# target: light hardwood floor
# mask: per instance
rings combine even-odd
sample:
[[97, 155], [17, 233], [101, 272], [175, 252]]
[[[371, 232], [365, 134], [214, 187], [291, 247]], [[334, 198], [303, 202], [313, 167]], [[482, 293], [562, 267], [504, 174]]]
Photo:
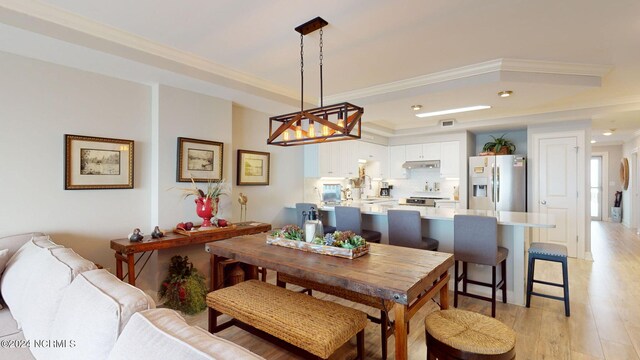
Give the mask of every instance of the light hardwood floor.
[[[566, 319], [562, 302], [533, 296], [531, 308], [498, 303], [497, 318], [513, 328], [517, 333], [517, 359], [592, 359], [625, 360], [640, 359], [640, 237], [633, 231], [619, 224], [600, 222], [592, 222], [592, 244], [593, 262], [573, 259], [569, 260], [571, 307], [571, 317]], [[239, 329], [233, 327], [217, 334], [222, 337], [240, 345], [270, 360], [302, 359]], [[423, 308], [412, 320], [409, 341], [410, 359], [425, 359], [426, 351], [423, 320], [428, 313], [437, 310], [437, 304], [431, 303]], [[367, 359], [381, 359], [379, 326], [370, 322], [366, 330], [366, 345]], [[537, 262], [536, 278], [561, 282], [561, 269], [559, 263]], [[490, 303], [462, 297], [460, 308], [490, 315]], [[351, 359], [355, 357], [355, 340], [341, 348], [331, 359]], [[315, 292], [315, 296], [335, 301], [377, 315], [377, 311], [358, 304]], [[207, 328], [207, 311], [202, 314], [186, 319], [192, 324]], [[389, 340], [390, 359], [393, 359], [394, 340], [392, 336]], [[544, 291], [553, 292], [561, 296], [561, 289], [545, 287]], [[275, 283], [275, 276], [271, 271], [269, 281]]]

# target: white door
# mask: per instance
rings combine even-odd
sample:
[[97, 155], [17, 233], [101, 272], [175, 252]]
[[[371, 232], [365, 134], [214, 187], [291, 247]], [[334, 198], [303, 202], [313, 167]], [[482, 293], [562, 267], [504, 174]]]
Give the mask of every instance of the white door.
[[559, 137], [557, 138], [542, 138], [538, 140], [538, 167], [539, 171], [537, 212], [551, 215], [555, 220], [556, 228], [539, 230], [539, 241], [561, 244], [567, 246], [569, 256], [577, 257], [577, 231], [578, 227], [577, 210], [578, 195], [577, 190], [577, 137]]
[[407, 178], [407, 170], [402, 167], [406, 159], [405, 145], [399, 146], [389, 146], [388, 150], [389, 166], [389, 177], [392, 179]]
[[602, 208], [603, 188], [602, 168], [603, 160], [603, 156], [592, 156], [590, 166], [590, 184], [591, 188], [590, 199], [590, 212], [592, 220], [600, 221], [603, 220]]

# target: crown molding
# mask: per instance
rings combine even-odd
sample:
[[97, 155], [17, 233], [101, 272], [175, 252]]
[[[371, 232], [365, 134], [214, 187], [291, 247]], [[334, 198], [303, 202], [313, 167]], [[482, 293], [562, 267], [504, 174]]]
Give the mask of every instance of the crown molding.
[[501, 58], [424, 75], [346, 92], [325, 96], [325, 102], [332, 103], [344, 101], [352, 101], [373, 96], [381, 95], [424, 86], [481, 75], [493, 72], [503, 71], [533, 73], [542, 73], [560, 75], [571, 75], [601, 77], [610, 71], [612, 67], [608, 65], [568, 63], [506, 58]]
[[507, 59], [502, 59], [501, 68], [502, 71], [509, 71], [535, 73], [588, 76], [601, 77], [608, 73], [613, 67], [609, 65], [571, 63], [544, 61], [520, 59]]
[[[218, 64], [197, 55], [176, 49], [150, 40], [60, 9], [53, 6], [34, 1], [16, 0], [0, 0], [0, 20], [7, 18], [18, 19], [18, 26], [26, 30], [40, 33], [47, 36], [53, 36], [53, 32], [47, 32], [46, 26], [54, 25], [75, 33], [69, 36], [80, 34], [92, 38], [95, 42], [105, 41], [122, 46], [127, 49], [153, 56], [160, 62], [167, 60], [212, 75], [237, 83], [236, 88], [254, 87], [263, 91], [299, 101], [301, 95], [292, 89], [274, 84], [266, 80], [241, 71]], [[305, 96], [305, 102], [315, 104], [315, 98]], [[141, 60], [132, 53], [130, 59], [136, 61]], [[8, 25], [17, 26], [10, 22], [7, 22]], [[68, 41], [68, 39], [62, 38], [61, 40]], [[116, 55], [126, 57], [121, 54]], [[153, 66], [157, 64], [148, 64]]]

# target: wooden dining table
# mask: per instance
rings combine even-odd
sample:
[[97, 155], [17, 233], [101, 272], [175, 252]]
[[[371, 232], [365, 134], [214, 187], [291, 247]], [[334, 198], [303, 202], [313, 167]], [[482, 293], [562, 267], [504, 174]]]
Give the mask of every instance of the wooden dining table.
[[[439, 292], [440, 298], [440, 307], [444, 309], [448, 308], [448, 270], [455, 262], [452, 254], [407, 248], [389, 245], [372, 243], [368, 254], [355, 259], [341, 258], [272, 245], [266, 243], [266, 234], [256, 234], [208, 243], [204, 246], [211, 255], [211, 289], [215, 290], [223, 286], [223, 282], [219, 282], [218, 263], [231, 259], [255, 266], [263, 267], [313, 281], [343, 288], [364, 294], [395, 302], [394, 309], [395, 359], [404, 360], [408, 359], [408, 324], [413, 316]], [[218, 315], [210, 309], [209, 320]]]

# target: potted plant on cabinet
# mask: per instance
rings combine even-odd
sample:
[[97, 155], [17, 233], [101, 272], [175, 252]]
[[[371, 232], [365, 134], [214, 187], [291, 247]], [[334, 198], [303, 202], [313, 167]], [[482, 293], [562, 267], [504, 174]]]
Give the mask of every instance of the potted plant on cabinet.
[[516, 150], [516, 146], [513, 142], [503, 137], [507, 134], [503, 134], [503, 135], [497, 138], [493, 136], [490, 137], [494, 140], [488, 142], [484, 144], [481, 155], [503, 155], [512, 154]]

